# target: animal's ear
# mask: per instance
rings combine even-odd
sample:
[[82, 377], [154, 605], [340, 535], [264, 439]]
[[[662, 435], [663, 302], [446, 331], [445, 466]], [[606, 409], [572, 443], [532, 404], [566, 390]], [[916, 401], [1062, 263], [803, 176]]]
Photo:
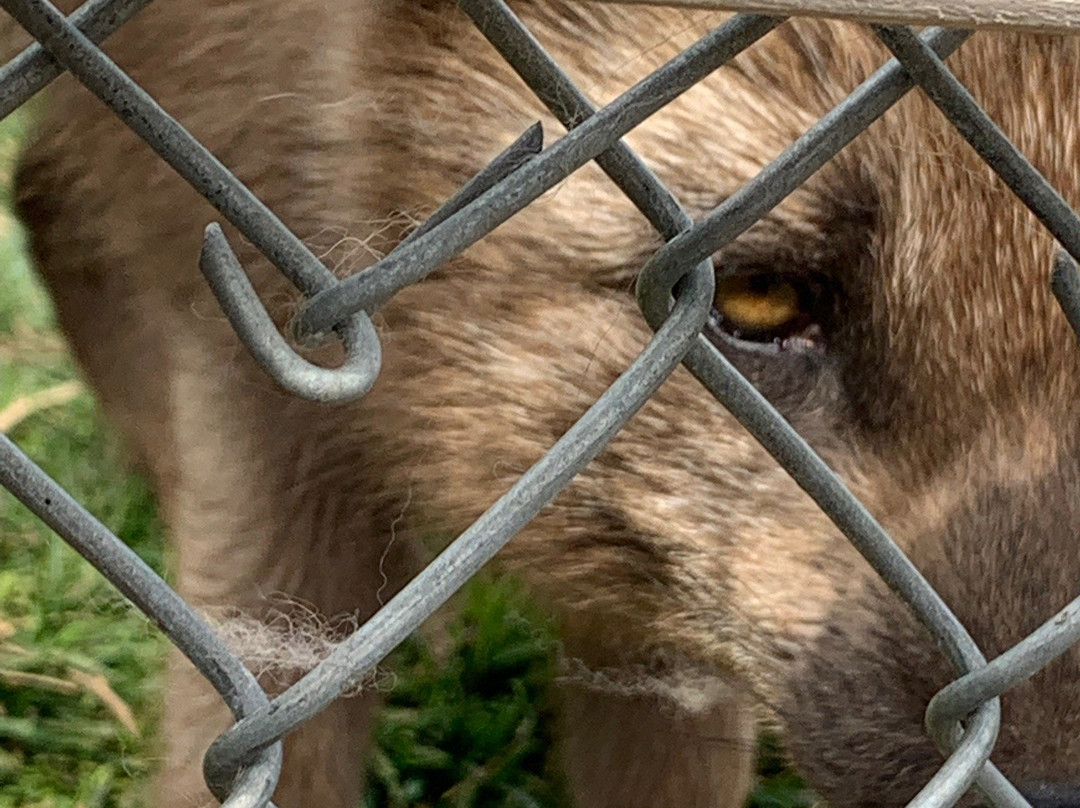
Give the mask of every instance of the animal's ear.
[[[843, 4], [833, 0], [658, 0], [598, 0], [623, 4], [647, 4], [751, 12], [782, 16], [811, 16], [847, 19], [864, 23], [882, 23], [920, 25], [940, 25], [975, 28], [1003, 28], [1048, 33], [1075, 33], [1080, 31], [1080, 2], [1063, 3], [1058, 0], [912, 0], [903, 4], [890, 0], [864, 0], [857, 4]], [[1008, 20], [1007, 26], [1002, 25], [1002, 20]]]

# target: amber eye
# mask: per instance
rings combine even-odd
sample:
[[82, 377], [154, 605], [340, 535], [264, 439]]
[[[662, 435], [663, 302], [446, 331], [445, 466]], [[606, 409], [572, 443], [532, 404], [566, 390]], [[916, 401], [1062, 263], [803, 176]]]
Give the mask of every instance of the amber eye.
[[825, 285], [817, 278], [774, 272], [723, 274], [717, 280], [713, 327], [737, 340], [786, 347], [790, 344], [802, 347], [820, 343], [822, 338], [822, 321], [827, 314], [828, 296]]

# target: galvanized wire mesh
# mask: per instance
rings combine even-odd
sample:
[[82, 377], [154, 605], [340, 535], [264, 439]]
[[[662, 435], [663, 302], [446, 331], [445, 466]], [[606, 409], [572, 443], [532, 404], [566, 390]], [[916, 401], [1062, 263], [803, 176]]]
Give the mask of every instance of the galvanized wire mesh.
[[1080, 640], [1080, 599], [1005, 653], [989, 663], [961, 623], [878, 523], [792, 428], [701, 333], [712, 307], [715, 280], [710, 256], [753, 225], [917, 84], [1062, 245], [1052, 286], [1072, 326], [1080, 331], [1080, 219], [988, 118], [941, 61], [966, 40], [968, 31], [881, 26], [874, 30], [895, 56], [748, 183], [700, 220], [693, 222], [672, 194], [619, 138], [784, 21], [748, 13], [733, 17], [602, 109], [596, 110], [501, 0], [460, 0], [460, 6], [569, 132], [543, 151], [539, 127], [530, 129], [385, 258], [352, 277], [340, 281], [237, 179], [95, 46], [150, 0], [91, 0], [68, 19], [46, 0], [0, 0], [1, 6], [39, 41], [0, 71], [0, 110], [9, 114], [65, 69], [99, 97], [251, 241], [309, 299], [294, 321], [295, 336], [310, 341], [337, 335], [348, 355], [340, 368], [319, 368], [298, 355], [274, 326], [218, 225], [208, 226], [200, 266], [234, 327], [260, 364], [287, 390], [318, 401], [344, 401], [364, 395], [380, 372], [380, 343], [368, 315], [404, 287], [422, 279], [592, 159], [600, 165], [666, 241], [639, 273], [638, 303], [656, 335], [642, 353], [539, 462], [400, 592], [306, 676], [272, 701], [219, 637], [173, 590], [6, 438], [0, 435], [0, 483], [63, 537], [147, 615], [212, 683], [237, 719], [206, 753], [204, 771], [211, 790], [228, 806], [267, 806], [283, 762], [280, 739], [353, 687], [535, 516], [609, 441], [682, 362], [788, 471], [934, 635], [956, 672], [956, 679], [937, 694], [927, 709], [927, 727], [947, 759], [908, 806], [953, 806], [974, 782], [997, 807], [1029, 805], [989, 761], [1000, 724], [999, 696]]

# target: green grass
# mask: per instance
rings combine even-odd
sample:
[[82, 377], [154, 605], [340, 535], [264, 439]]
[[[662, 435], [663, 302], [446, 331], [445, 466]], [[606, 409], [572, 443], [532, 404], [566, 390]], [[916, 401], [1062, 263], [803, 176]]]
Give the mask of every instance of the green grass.
[[535, 808], [568, 805], [549, 760], [551, 717], [548, 692], [555, 665], [556, 644], [551, 626], [542, 613], [530, 607], [513, 586], [504, 581], [473, 584], [465, 593], [459, 615], [450, 628], [451, 653], [441, 662], [427, 643], [415, 638], [398, 649], [393, 667], [399, 672], [376, 730], [376, 748], [369, 766], [369, 789], [364, 808], [406, 808], [419, 805], [470, 806], [505, 806], [509, 808]]
[[[146, 804], [144, 787], [159, 756], [155, 735], [162, 694], [162, 665], [166, 642], [95, 571], [5, 492], [0, 493], [0, 808], [134, 808]], [[448, 646], [437, 653], [424, 638], [413, 638], [395, 653], [388, 667], [393, 673], [368, 767], [369, 790], [363, 808], [405, 808], [409, 806], [560, 808], [568, 804], [550, 755], [552, 718], [548, 694], [556, 663], [557, 643], [550, 622], [509, 583], [484, 580], [468, 586], [448, 631]], [[14, 427], [10, 437], [158, 571], [166, 571], [162, 531], [148, 484], [127, 468], [117, 441], [104, 424], [89, 393], [83, 391], [67, 402], [30, 415]], [[0, 126], [0, 412], [27, 395], [71, 382], [79, 376], [57, 332], [48, 299], [30, 271], [21, 234], [10, 214], [10, 171], [21, 133], [18, 121]], [[772, 742], [763, 746], [761, 771], [764, 779], [750, 800], [752, 808], [803, 808], [810, 799]]]
[[[136, 806], [134, 786], [149, 773], [163, 646], [159, 637], [96, 572], [6, 493], [0, 493], [0, 738], [0, 806]], [[155, 566], [161, 568], [162, 548], [151, 495], [142, 480], [122, 472], [119, 449], [103, 427], [90, 394], [81, 391], [71, 402], [29, 416], [12, 429], [10, 437]], [[0, 186], [4, 212], [0, 221], [0, 412], [29, 393], [50, 389], [76, 378], [75, 367], [57, 334], [48, 299], [29, 269], [21, 233], [9, 213], [10, 170], [20, 135], [19, 120], [0, 129]]]

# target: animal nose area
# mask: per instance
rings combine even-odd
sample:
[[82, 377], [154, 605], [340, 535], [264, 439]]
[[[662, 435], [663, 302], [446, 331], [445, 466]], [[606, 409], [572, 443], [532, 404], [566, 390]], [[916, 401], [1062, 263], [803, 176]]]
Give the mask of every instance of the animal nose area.
[[[1029, 783], [1020, 788], [1021, 792], [1033, 808], [1080, 808], [1080, 785], [1070, 784], [1041, 783]], [[987, 804], [981, 803], [975, 808], [991, 808]]]
[[[926, 483], [936, 498], [911, 497], [883, 522], [990, 660], [1009, 650], [1080, 595], [1080, 447], [1068, 433], [1053, 445], [1038, 432], [1027, 428], [988, 436]], [[835, 808], [899, 808], [907, 803], [941, 766], [941, 757], [922, 729], [925, 710], [934, 695], [958, 677], [934, 640], [878, 578], [866, 577], [865, 585], [839, 601], [790, 674], [789, 697], [780, 707], [781, 719], [791, 728], [792, 752], [812, 783]], [[1033, 808], [1080, 806], [1080, 645], [1074, 646], [1001, 696], [1002, 724], [990, 759], [1028, 798]], [[962, 805], [977, 805], [984, 802], [974, 791]]]
[[1080, 785], [1076, 784], [1031, 783], [1022, 786], [1020, 790], [1034, 808], [1080, 808]]
[[[1009, 452], [1003, 441], [997, 443], [998, 456], [1007, 454], [1012, 465], [1007, 475], [996, 470], [984, 476], [989, 460], [981, 468], [969, 457], [966, 491], [950, 509], [940, 532], [932, 529], [921, 537], [929, 543], [912, 549], [918, 565], [960, 619], [989, 660], [1009, 650], [1080, 595], [1080, 453], [1071, 439], [1058, 445], [1053, 462], [1033, 462], [1034, 448]], [[992, 758], [1035, 808], [1080, 808], [1080, 646], [1074, 646], [1025, 681], [1002, 693], [1002, 726]]]

